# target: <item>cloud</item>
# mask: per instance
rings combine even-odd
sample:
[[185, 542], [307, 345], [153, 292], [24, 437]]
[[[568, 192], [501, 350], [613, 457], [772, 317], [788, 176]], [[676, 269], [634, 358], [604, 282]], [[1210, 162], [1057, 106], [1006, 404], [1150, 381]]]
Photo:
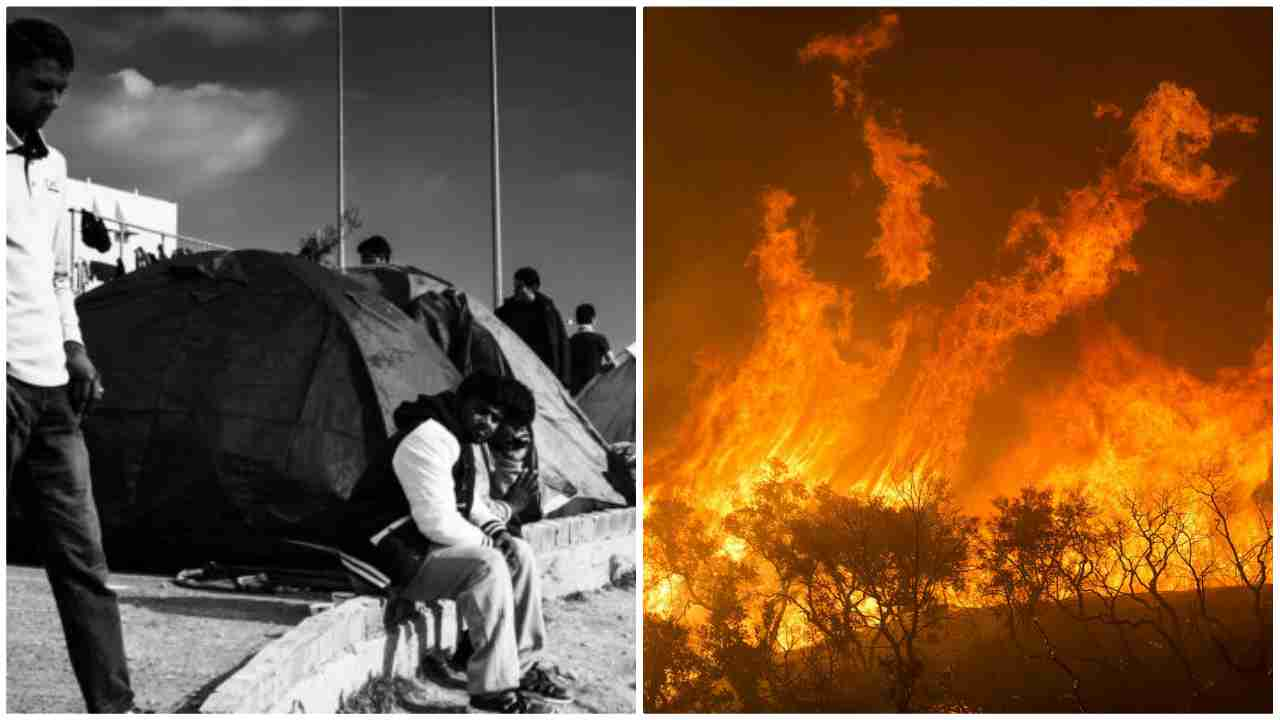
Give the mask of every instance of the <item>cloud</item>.
[[258, 42], [269, 36], [271, 24], [261, 15], [255, 15], [248, 12], [219, 8], [173, 8], [164, 10], [156, 24], [158, 29], [184, 31], [202, 35], [216, 46], [224, 46]]
[[133, 68], [126, 68], [87, 88], [79, 121], [83, 126], [74, 129], [97, 151], [107, 158], [157, 174], [165, 182], [180, 190], [213, 184], [261, 165], [292, 124], [295, 112], [291, 102], [277, 91], [240, 89], [217, 83], [204, 83], [185, 88], [157, 84]]
[[236, 8], [184, 8], [166, 8], [158, 12], [152, 9], [135, 10], [118, 16], [114, 24], [89, 26], [77, 32], [86, 34], [90, 41], [117, 52], [127, 50], [148, 39], [171, 33], [196, 35], [215, 47], [234, 47], [307, 37], [325, 26], [328, 17], [324, 11], [308, 8], [291, 10]]
[[290, 35], [297, 36], [306, 36], [322, 28], [326, 23], [326, 15], [322, 11], [311, 9], [304, 9], [285, 13], [278, 18], [277, 22], [280, 28]]

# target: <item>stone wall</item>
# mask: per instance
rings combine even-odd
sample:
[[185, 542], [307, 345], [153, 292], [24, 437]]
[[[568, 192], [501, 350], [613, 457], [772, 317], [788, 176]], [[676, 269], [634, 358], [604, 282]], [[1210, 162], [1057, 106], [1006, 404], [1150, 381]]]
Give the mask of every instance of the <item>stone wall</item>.
[[[449, 654], [458, 636], [458, 622], [452, 601], [419, 606], [417, 616], [398, 625], [389, 636], [383, 624], [383, 599], [359, 596], [314, 615], [262, 649], [209, 696], [199, 710], [206, 713], [335, 712], [345, 698], [376, 676], [412, 677], [428, 653]], [[534, 523], [524, 526], [524, 535], [538, 557], [544, 597], [555, 597], [606, 586], [621, 567], [636, 564], [636, 508], [623, 508]]]

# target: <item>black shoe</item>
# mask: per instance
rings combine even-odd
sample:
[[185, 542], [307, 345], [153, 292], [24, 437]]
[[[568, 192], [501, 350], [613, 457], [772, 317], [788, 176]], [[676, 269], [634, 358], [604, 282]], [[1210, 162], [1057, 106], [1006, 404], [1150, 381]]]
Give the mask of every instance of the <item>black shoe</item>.
[[468, 709], [469, 713], [528, 714], [541, 714], [551, 712], [550, 708], [515, 691], [509, 690], [491, 694], [471, 696]]
[[419, 671], [422, 677], [446, 688], [467, 689], [467, 675], [465, 670], [457, 670], [447, 661], [435, 656], [427, 656], [423, 661]]
[[133, 703], [129, 708], [123, 711], [124, 714], [155, 714], [155, 710], [143, 708]]
[[542, 700], [552, 703], [561, 704], [570, 702], [574, 699], [566, 684], [557, 680], [552, 674], [536, 662], [524, 675], [521, 679], [519, 688], [521, 692], [538, 696]]

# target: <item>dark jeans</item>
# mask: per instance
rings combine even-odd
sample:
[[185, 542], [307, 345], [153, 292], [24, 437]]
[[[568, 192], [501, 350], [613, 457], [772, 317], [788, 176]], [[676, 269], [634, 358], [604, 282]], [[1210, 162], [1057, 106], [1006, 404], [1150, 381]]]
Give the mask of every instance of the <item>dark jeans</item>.
[[92, 495], [88, 454], [80, 428], [80, 419], [72, 408], [66, 386], [51, 388], [35, 386], [7, 377], [7, 460], [9, 497], [17, 502], [44, 546], [45, 565], [60, 616], [73, 669], [90, 712], [122, 712], [132, 705], [133, 697], [128, 674], [116, 594], [107, 585], [108, 573], [97, 512]]

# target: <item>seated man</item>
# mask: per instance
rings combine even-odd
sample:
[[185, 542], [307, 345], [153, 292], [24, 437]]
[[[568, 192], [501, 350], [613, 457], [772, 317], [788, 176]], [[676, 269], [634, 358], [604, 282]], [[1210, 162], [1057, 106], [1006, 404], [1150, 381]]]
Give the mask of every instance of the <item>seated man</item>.
[[452, 598], [466, 622], [472, 651], [466, 670], [472, 710], [511, 713], [538, 712], [527, 696], [558, 704], [570, 701], [569, 690], [534, 660], [546, 641], [535, 557], [529, 545], [513, 535], [484, 501], [489, 483], [477, 483], [477, 462], [485, 462], [481, 446], [505, 421], [517, 426], [529, 425], [536, 411], [532, 393], [515, 379], [473, 373], [455, 391], [422, 397], [397, 409], [395, 419], [402, 432], [390, 463], [404, 495], [377, 511], [361, 515], [355, 523], [364, 537], [348, 543], [349, 552], [366, 560], [394, 579], [404, 600], [427, 602]]

